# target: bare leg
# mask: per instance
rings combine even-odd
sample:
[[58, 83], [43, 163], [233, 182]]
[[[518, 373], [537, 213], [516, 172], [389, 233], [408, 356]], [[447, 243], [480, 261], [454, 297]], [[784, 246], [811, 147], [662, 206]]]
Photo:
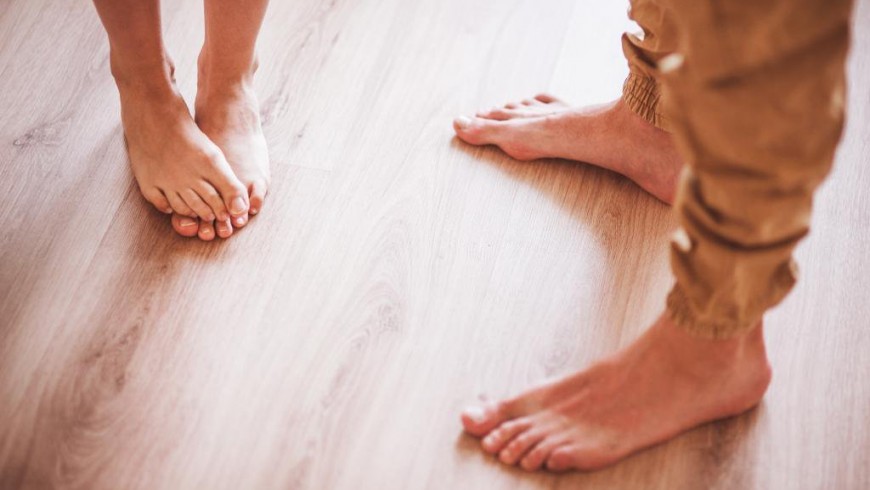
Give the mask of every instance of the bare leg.
[[622, 350], [585, 369], [498, 403], [470, 408], [463, 413], [462, 420], [466, 430], [473, 435], [481, 437], [484, 451], [496, 455], [505, 464], [518, 465], [529, 471], [544, 467], [556, 471], [571, 469], [591, 470], [611, 464], [641, 449], [666, 440], [702, 423], [742, 413], [758, 403], [767, 389], [771, 374], [765, 351], [761, 325], [743, 336], [726, 340], [708, 340], [693, 337], [676, 327], [664, 314], [643, 336]]
[[[245, 188], [233, 173], [223, 154], [196, 125], [175, 86], [173, 76], [174, 68], [166, 52], [162, 38], [159, 0], [94, 0], [95, 5], [108, 35], [111, 49], [111, 67], [121, 98], [122, 118], [129, 155], [133, 172], [143, 196], [162, 212], [180, 215], [173, 220], [179, 233], [189, 237], [196, 233], [195, 217], [208, 221], [246, 215], [248, 208], [248, 196]], [[209, 240], [214, 238], [214, 234], [201, 233], [199, 237]]]
[[650, 124], [627, 108], [621, 100], [599, 106], [573, 107], [551, 96], [542, 94], [518, 103], [510, 103], [502, 107], [480, 112], [474, 118], [460, 117], [453, 121], [457, 136], [465, 142], [475, 145], [496, 145], [512, 157], [521, 160], [531, 160], [543, 158], [561, 158], [588, 163], [620, 173], [631, 179], [642, 188], [664, 202], [673, 204], [678, 176], [683, 164], [670, 134]]
[[[253, 86], [253, 78], [257, 67], [256, 42], [269, 0], [205, 0], [206, 37], [199, 59], [198, 93], [196, 99], [196, 122], [204, 133], [221, 149], [233, 171], [245, 188], [250, 200], [250, 216], [260, 212], [268, 189], [270, 177], [268, 150], [261, 126], [258, 101]], [[232, 222], [217, 222], [217, 235], [224, 237], [229, 236], [234, 228], [245, 226], [249, 218], [248, 213], [233, 217]]]

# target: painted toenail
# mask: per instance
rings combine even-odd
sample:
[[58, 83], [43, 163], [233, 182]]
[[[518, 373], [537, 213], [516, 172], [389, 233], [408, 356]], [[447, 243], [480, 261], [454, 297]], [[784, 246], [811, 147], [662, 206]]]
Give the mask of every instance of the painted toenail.
[[480, 407], [471, 407], [466, 410], [466, 414], [470, 420], [477, 424], [484, 422], [485, 418], [485, 414], [484, 410]]
[[230, 211], [234, 214], [238, 214], [246, 212], [246, 207], [244, 199], [241, 197], [236, 197], [232, 202], [230, 207]]
[[185, 228], [192, 226], [196, 224], [195, 220], [193, 220], [189, 218], [182, 218], [180, 221], [180, 227]]
[[457, 118], [456, 117], [455, 123], [459, 129], [467, 129], [471, 124], [471, 119], [465, 116], [461, 116]]

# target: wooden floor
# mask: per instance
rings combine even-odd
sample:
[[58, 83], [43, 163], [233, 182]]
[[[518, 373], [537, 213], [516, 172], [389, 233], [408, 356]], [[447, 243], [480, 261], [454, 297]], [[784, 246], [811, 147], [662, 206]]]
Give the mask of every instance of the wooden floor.
[[[264, 212], [232, 240], [207, 243], [182, 239], [138, 195], [125, 158], [117, 97], [107, 66], [107, 45], [92, 6], [85, 0], [4, 0], [0, 2], [0, 429], [0, 488], [115, 489], [571, 489], [870, 489], [870, 138], [870, 0], [860, 0], [850, 74], [849, 122], [834, 173], [818, 196], [813, 233], [798, 250], [803, 279], [790, 297], [769, 315], [768, 339], [776, 378], [762, 406], [747, 415], [705, 426], [598, 473], [557, 476], [504, 469], [460, 432], [458, 410], [481, 395], [502, 396], [549, 376], [575, 369], [635, 338], [660, 310], [671, 282], [665, 243], [676, 224], [671, 211], [616, 174], [559, 161], [517, 163], [493, 149], [472, 149], [452, 139], [452, 116], [548, 90], [581, 104], [618, 96], [625, 69], [618, 36], [628, 25], [623, 2], [576, 0], [448, 0], [274, 0], [262, 37], [262, 67], [258, 81], [274, 166], [272, 191]], [[202, 31], [199, 1], [166, 1], [165, 28], [183, 90], [190, 100]]]

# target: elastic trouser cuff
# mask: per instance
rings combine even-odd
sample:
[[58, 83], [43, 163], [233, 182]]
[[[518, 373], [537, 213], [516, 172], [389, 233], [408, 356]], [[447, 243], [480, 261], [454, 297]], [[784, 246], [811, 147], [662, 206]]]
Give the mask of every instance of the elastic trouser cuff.
[[661, 92], [657, 81], [652, 77], [631, 71], [625, 81], [623, 87], [622, 99], [628, 108], [646, 121], [658, 128], [666, 131], [670, 131], [668, 122], [661, 112]]
[[760, 319], [744, 323], [727, 319], [705, 319], [694, 311], [688, 298], [679, 285], [675, 285], [667, 297], [667, 312], [672, 321], [680, 328], [686, 331], [691, 335], [696, 337], [717, 340], [727, 339], [747, 333], [759, 324]]

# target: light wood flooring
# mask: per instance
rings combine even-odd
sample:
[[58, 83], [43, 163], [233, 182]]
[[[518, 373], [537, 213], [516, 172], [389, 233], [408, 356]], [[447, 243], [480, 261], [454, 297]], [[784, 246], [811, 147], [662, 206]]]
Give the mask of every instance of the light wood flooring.
[[[660, 311], [671, 282], [666, 243], [676, 223], [669, 209], [617, 175], [564, 161], [516, 162], [496, 150], [469, 148], [451, 137], [453, 116], [547, 91], [577, 103], [601, 102], [618, 96], [625, 70], [618, 37], [626, 27], [625, 2], [578, 0], [273, 0], [261, 39], [262, 65], [257, 81], [273, 163], [273, 186], [264, 212], [231, 240], [206, 243], [174, 236], [168, 221], [140, 199], [126, 161], [116, 92], [107, 65], [108, 46], [94, 10], [87, 0], [0, 0], [0, 488], [164, 489], [870, 489], [870, 0], [859, 1], [850, 71], [849, 122], [833, 174], [818, 195], [812, 235], [798, 249], [802, 278], [791, 296], [768, 316], [767, 336], [775, 372], [773, 385], [761, 406], [747, 415], [704, 426], [601, 472], [556, 476], [505, 469], [460, 432], [458, 410], [481, 395], [503, 396], [544, 378], [575, 369], [635, 339]], [[165, 30], [183, 92], [192, 100], [203, 21], [200, 1], [165, 1]]]

